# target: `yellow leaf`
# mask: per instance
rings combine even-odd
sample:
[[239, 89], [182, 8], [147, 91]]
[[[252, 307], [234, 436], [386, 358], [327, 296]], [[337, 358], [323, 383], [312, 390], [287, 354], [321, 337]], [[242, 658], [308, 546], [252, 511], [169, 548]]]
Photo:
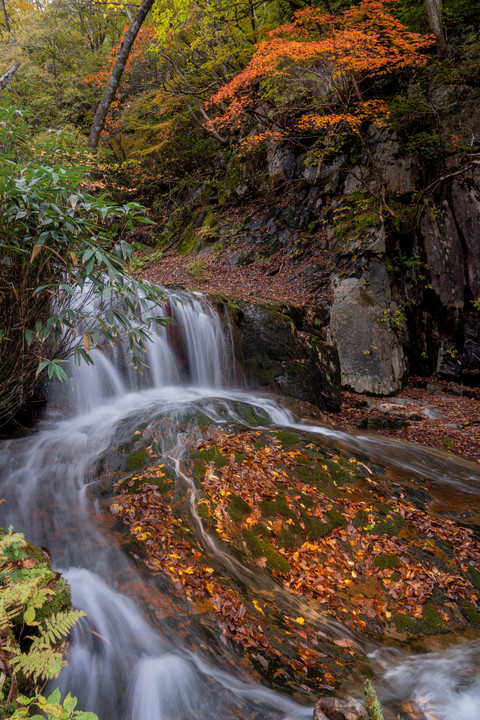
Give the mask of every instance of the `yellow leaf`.
[[296, 623], [303, 626], [305, 622], [305, 619], [302, 617], [300, 616], [295, 619], [295, 621]]
[[84, 332], [83, 335], [83, 342], [85, 350], [85, 351], [88, 355], [90, 351], [90, 347], [91, 337], [89, 333]]
[[254, 606], [257, 610], [258, 611], [263, 615], [264, 615], [264, 611], [263, 610], [259, 604], [258, 601], [254, 600], [252, 602]]

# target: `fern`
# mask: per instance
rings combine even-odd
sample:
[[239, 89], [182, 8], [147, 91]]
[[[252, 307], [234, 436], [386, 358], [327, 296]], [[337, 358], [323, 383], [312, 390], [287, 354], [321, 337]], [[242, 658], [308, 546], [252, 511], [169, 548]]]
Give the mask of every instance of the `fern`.
[[36, 685], [40, 682], [57, 676], [66, 663], [63, 658], [62, 648], [57, 650], [45, 643], [37, 643], [35, 648], [32, 647], [29, 652], [20, 654], [11, 659], [10, 663], [15, 672], [21, 672], [25, 677], [33, 679]]
[[60, 640], [68, 635], [72, 627], [78, 622], [80, 618], [86, 616], [86, 613], [82, 611], [73, 610], [66, 612], [58, 612], [45, 619], [43, 634], [40, 639], [42, 639], [49, 644], [54, 645], [56, 640]]
[[39, 629], [39, 636], [34, 638], [28, 653], [22, 653], [11, 660], [11, 664], [15, 669], [20, 670], [27, 677], [31, 677], [35, 683], [52, 678], [57, 677], [65, 663], [63, 657], [64, 643], [59, 644], [69, 633], [71, 629], [78, 621], [82, 617], [86, 615], [83, 611], [59, 612], [46, 619]]
[[[17, 707], [15, 717], [26, 717], [27, 708], [36, 705], [40, 707], [51, 700], [51, 711], [45, 707], [47, 717], [95, 720], [95, 715], [74, 710], [75, 705], [69, 695], [66, 699], [63, 708], [53, 696], [47, 700], [37, 693], [46, 680], [57, 677], [65, 663], [64, 654], [66, 639], [72, 628], [85, 613], [81, 611], [71, 610], [52, 612], [52, 601], [61, 606], [69, 602], [59, 593], [65, 593], [65, 584], [61, 585], [47, 562], [29, 551], [29, 546], [23, 535], [10, 528], [7, 533], [0, 530], [0, 641], [3, 658], [7, 661], [8, 675], [0, 671], [0, 685], [7, 684], [0, 688], [0, 720], [10, 713], [11, 700]], [[20, 698], [16, 701], [17, 683], [30, 684], [35, 686], [35, 698]], [[2, 705], [5, 698], [10, 683], [7, 704]], [[29, 651], [23, 651], [26, 645]]]

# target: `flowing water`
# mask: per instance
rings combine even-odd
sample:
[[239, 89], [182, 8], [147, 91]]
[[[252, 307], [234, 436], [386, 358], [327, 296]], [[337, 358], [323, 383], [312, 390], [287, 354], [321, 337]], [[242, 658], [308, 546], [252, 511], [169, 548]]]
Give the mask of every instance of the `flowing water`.
[[[33, 435], [1, 443], [0, 496], [7, 500], [0, 508], [0, 527], [12, 525], [37, 544], [50, 547], [53, 566], [65, 574], [72, 587], [74, 605], [89, 614], [76, 629], [69, 664], [60, 677], [60, 687], [79, 697], [79, 707], [97, 712], [101, 720], [223, 720], [227, 718], [289, 719], [312, 718], [312, 702], [302, 705], [253, 681], [235, 661], [208, 650], [198, 651], [199, 642], [175, 632], [175, 622], [161, 624], [147, 608], [156, 592], [99, 521], [100, 512], [88, 492], [89, 484], [95, 482], [95, 465], [120, 433], [128, 434], [138, 421], [160, 415], [172, 419], [172, 433], [164, 438], [162, 450], [177, 466], [183, 452], [183, 436], [175, 431], [180, 420], [191, 419], [199, 410], [220, 424], [231, 420], [245, 424], [237, 408], [248, 404], [275, 426], [307, 430], [322, 436], [326, 444], [387, 463], [398, 472], [419, 475], [432, 485], [477, 495], [480, 487], [480, 474], [471, 463], [447, 459], [444, 454], [366, 435], [351, 435], [324, 427], [298, 422], [277, 401], [234, 387], [241, 375], [235, 363], [231, 330], [225, 318], [220, 318], [200, 295], [176, 294], [181, 302], [169, 301], [168, 312], [176, 323], [171, 329], [159, 328], [148, 350], [148, 371], [143, 376], [130, 369], [120, 349], [109, 354], [95, 350], [95, 366], [75, 370], [72, 390], [58, 387], [48, 415]], [[390, 702], [417, 694], [426, 698], [440, 720], [478, 720], [480, 716], [480, 643], [468, 643], [439, 654], [409, 656], [403, 652], [363, 646], [370, 654], [384, 698]], [[296, 601], [290, 594], [287, 600], [274, 580], [264, 575], [260, 579], [219, 548], [214, 539], [203, 533], [203, 545], [228, 571], [248, 584], [265, 584], [264, 591], [275, 593], [279, 603]], [[328, 632], [345, 636], [345, 630], [330, 623]], [[312, 618], [321, 625], [324, 618]]]

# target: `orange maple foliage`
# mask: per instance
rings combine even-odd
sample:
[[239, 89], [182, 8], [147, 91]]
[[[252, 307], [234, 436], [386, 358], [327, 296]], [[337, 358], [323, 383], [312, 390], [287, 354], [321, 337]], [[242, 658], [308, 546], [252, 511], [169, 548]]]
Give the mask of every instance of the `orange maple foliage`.
[[[261, 83], [268, 79], [285, 79], [294, 84], [303, 83], [306, 87], [313, 82], [319, 86], [319, 93], [324, 99], [316, 100], [314, 110], [303, 114], [291, 128], [297, 131], [316, 130], [344, 122], [357, 134], [364, 120], [375, 120], [387, 114], [386, 104], [380, 100], [364, 98], [367, 80], [405, 68], [418, 67], [426, 63], [428, 58], [423, 52], [435, 42], [432, 37], [410, 32], [386, 7], [397, 0], [364, 0], [358, 5], [350, 8], [339, 16], [324, 13], [321, 9], [312, 7], [296, 12], [292, 23], [280, 27], [269, 33], [270, 39], [258, 44], [254, 56], [246, 68], [210, 98], [209, 103], [223, 105], [224, 110], [213, 122], [219, 130], [237, 130], [247, 116], [263, 101], [271, 102], [271, 93], [267, 96]], [[248, 138], [247, 145], [254, 146], [264, 139], [258, 136]]]
[[[144, 25], [139, 31], [126, 63], [121, 86], [125, 87], [130, 83], [132, 74], [146, 58], [155, 36], [155, 31], [152, 26]], [[99, 70], [84, 77], [83, 82], [94, 85], [99, 89], [103, 91], [107, 85], [117, 58], [118, 52], [123, 42], [124, 38], [129, 26], [125, 25], [122, 35], [118, 42], [113, 47]], [[119, 98], [118, 94], [111, 104], [104, 131], [108, 133], [113, 131], [118, 125], [118, 116], [122, 108], [124, 102], [124, 98]]]

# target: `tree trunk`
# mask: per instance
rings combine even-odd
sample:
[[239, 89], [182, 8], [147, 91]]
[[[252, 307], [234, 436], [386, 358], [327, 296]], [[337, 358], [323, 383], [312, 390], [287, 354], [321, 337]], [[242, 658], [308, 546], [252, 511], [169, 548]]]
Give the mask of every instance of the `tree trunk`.
[[128, 29], [119, 51], [105, 91], [95, 114], [91, 129], [88, 143], [88, 147], [95, 151], [98, 145], [100, 136], [104, 126], [107, 114], [119, 85], [132, 47], [138, 33], [155, 0], [143, 0]]
[[436, 40], [437, 53], [440, 58], [445, 58], [447, 54], [446, 42], [442, 26], [442, 8], [443, 0], [425, 0], [429, 21], [430, 28]]
[[16, 72], [20, 66], [20, 62], [16, 62], [3, 76], [0, 77], [0, 92], [9, 84], [13, 77]]
[[0, 0], [0, 3], [4, 20], [4, 25], [6, 32], [10, 33], [11, 30], [7, 12], [5, 2], [5, 0]]

